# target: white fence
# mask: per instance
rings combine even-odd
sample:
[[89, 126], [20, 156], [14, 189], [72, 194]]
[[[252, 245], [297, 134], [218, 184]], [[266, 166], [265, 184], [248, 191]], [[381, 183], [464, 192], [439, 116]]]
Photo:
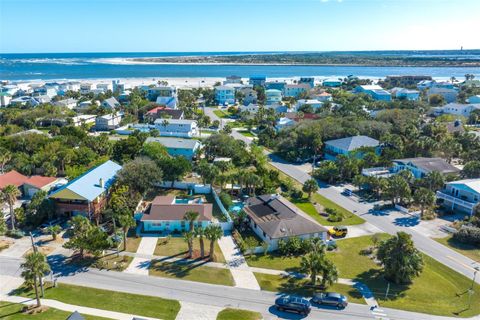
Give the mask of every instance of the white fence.
[[163, 188], [169, 188], [187, 190], [191, 190], [196, 194], [207, 194], [209, 193], [213, 190], [210, 184], [199, 184], [187, 182], [177, 181], [174, 182], [172, 187], [172, 182], [170, 181], [165, 181], [160, 183], [156, 183], [155, 186]]
[[227, 220], [227, 222], [232, 222], [232, 220], [228, 212], [223, 205], [218, 196], [216, 192], [212, 187], [211, 190], [211, 191], [214, 198], [221, 211], [226, 218]]
[[219, 224], [221, 227], [223, 231], [229, 231], [233, 230], [233, 222], [219, 222]]

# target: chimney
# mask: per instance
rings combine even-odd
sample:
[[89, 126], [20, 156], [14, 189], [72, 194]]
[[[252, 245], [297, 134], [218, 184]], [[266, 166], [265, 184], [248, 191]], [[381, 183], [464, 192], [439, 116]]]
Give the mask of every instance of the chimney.
[[103, 178], [100, 178], [99, 181], [99, 186], [102, 188], [104, 188], [104, 182]]

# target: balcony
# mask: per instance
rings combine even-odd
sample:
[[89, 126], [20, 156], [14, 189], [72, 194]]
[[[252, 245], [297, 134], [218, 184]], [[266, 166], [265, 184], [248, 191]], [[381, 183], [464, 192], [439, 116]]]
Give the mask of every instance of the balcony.
[[453, 204], [461, 206], [469, 210], [471, 212], [476, 204], [477, 203], [470, 202], [447, 194], [440, 191], [437, 191], [436, 194], [437, 198], [445, 200], [450, 202]]

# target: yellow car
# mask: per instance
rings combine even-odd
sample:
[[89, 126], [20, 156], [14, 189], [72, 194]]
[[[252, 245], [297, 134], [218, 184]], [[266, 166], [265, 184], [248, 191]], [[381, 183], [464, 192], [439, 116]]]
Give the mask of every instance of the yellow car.
[[348, 232], [347, 227], [343, 226], [335, 226], [328, 231], [329, 235], [335, 238], [342, 238], [346, 236]]

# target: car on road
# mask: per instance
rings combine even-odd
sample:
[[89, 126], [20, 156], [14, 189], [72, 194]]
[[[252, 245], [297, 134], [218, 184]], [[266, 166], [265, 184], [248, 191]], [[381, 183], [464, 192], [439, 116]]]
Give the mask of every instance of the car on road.
[[339, 293], [329, 292], [325, 292], [327, 293], [317, 293], [312, 297], [311, 302], [316, 304], [323, 305], [335, 306], [339, 309], [344, 308], [348, 305], [348, 301], [346, 297], [343, 295]]
[[311, 304], [307, 299], [295, 296], [283, 296], [276, 299], [275, 303], [275, 307], [280, 311], [295, 312], [304, 315], [308, 315], [311, 310]]
[[348, 233], [348, 231], [347, 227], [343, 226], [335, 226], [328, 230], [329, 235], [335, 238], [341, 238], [345, 237]]

